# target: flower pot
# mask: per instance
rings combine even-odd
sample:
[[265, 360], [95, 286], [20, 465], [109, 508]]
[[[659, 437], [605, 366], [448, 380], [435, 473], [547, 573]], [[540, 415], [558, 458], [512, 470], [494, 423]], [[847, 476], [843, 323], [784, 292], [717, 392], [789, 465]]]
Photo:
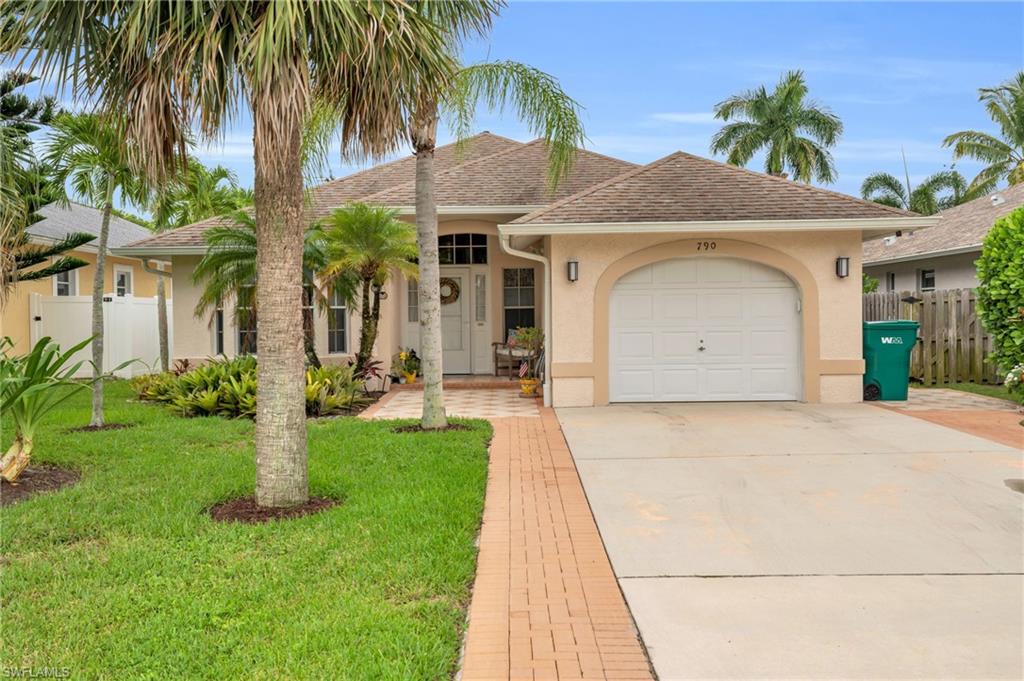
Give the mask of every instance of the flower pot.
[[524, 378], [520, 380], [520, 384], [521, 394], [525, 396], [535, 396], [539, 384], [539, 380], [535, 378]]
[[407, 384], [413, 384], [416, 382], [417, 374], [415, 371], [410, 373], [403, 373], [404, 383]]

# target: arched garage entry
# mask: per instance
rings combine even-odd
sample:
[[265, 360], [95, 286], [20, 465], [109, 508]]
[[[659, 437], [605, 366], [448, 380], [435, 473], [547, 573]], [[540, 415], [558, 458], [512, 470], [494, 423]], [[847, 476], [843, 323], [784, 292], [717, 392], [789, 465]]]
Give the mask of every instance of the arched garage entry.
[[794, 400], [802, 399], [803, 373], [800, 292], [792, 280], [779, 270], [762, 263], [735, 257], [718, 257], [709, 254], [701, 257], [682, 257], [656, 261], [627, 272], [613, 284], [609, 297], [608, 328], [608, 398], [610, 402], [727, 401]]

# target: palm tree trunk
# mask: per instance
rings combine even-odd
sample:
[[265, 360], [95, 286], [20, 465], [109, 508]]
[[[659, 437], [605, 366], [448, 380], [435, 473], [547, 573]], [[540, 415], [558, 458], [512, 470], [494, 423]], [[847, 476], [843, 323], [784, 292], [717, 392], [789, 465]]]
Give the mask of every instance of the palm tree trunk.
[[371, 358], [376, 335], [376, 324], [374, 319], [370, 296], [372, 280], [368, 278], [363, 278], [361, 289], [361, 299], [360, 310], [361, 314], [360, 343], [356, 359], [356, 372], [362, 370]]
[[114, 185], [112, 179], [108, 179], [108, 184], [103, 209], [101, 227], [98, 243], [92, 295], [92, 351], [93, 373], [91, 427], [102, 427], [104, 423], [104, 405], [103, 382], [100, 378], [103, 372], [104, 336], [104, 321], [103, 300], [107, 244], [111, 217]]
[[256, 501], [259, 506], [287, 507], [305, 504], [309, 499], [304, 389], [304, 343], [302, 330], [303, 270], [303, 181], [301, 155], [301, 120], [286, 114], [290, 104], [274, 94], [292, 95], [286, 83], [277, 82], [264, 93], [253, 98], [257, 259], [256, 303], [258, 311], [257, 409], [255, 434], [256, 456]]
[[161, 275], [157, 275], [157, 301], [158, 323], [159, 348], [161, 371], [166, 372], [169, 370], [169, 353], [168, 330], [167, 302], [165, 284], [165, 277]]
[[437, 216], [434, 189], [434, 149], [436, 144], [437, 108], [435, 104], [429, 104], [418, 111], [411, 124], [411, 136], [416, 155], [415, 208], [419, 255], [418, 301], [419, 305], [421, 369], [423, 377], [423, 407], [421, 425], [423, 429], [438, 429], [447, 427], [443, 390], [443, 368], [440, 308], [440, 281]]

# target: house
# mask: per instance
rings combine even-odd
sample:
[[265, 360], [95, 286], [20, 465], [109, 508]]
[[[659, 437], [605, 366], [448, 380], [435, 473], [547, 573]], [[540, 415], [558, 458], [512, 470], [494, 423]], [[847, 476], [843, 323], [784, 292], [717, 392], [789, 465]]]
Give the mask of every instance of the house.
[[975, 263], [980, 254], [984, 238], [997, 219], [1024, 205], [1024, 184], [1018, 184], [940, 212], [940, 222], [934, 227], [923, 231], [890, 236], [865, 242], [863, 254], [864, 271], [880, 281], [879, 291], [922, 291], [965, 288], [975, 288], [978, 284]]
[[[45, 336], [52, 337], [64, 346], [72, 345], [91, 336], [91, 300], [97, 250], [96, 240], [65, 254], [84, 260], [88, 265], [52, 277], [17, 283], [0, 316], [0, 336], [9, 336], [14, 342], [14, 353], [27, 352], [35, 341]], [[112, 214], [109, 227], [104, 289], [108, 310], [107, 329], [108, 348], [106, 365], [115, 365], [140, 355], [131, 354], [131, 335], [140, 337], [134, 342], [137, 351], [146, 336], [155, 337], [157, 332], [155, 300], [158, 275], [147, 269], [140, 258], [112, 255], [109, 251], [152, 235], [148, 229]], [[102, 210], [72, 202], [67, 204], [51, 203], [35, 211], [42, 218], [27, 229], [31, 243], [52, 244], [78, 231], [99, 236], [102, 220]], [[152, 324], [140, 314], [139, 308], [145, 305], [152, 309]], [[170, 261], [160, 260], [151, 269], [168, 267]], [[172, 298], [172, 287], [168, 276], [166, 290], [167, 299]], [[145, 357], [150, 363], [157, 355]], [[118, 337], [111, 341], [114, 328]]]
[[[436, 186], [444, 299], [442, 318], [445, 373], [484, 374], [492, 373], [492, 346], [518, 325], [542, 325], [547, 335], [545, 399], [560, 407], [628, 401], [747, 400], [860, 401], [862, 393], [860, 252], [863, 239], [931, 226], [936, 221], [830, 191], [726, 165], [680, 152], [643, 166], [581, 150], [571, 173], [552, 195], [545, 189], [547, 150], [541, 141], [522, 143], [486, 133], [473, 137], [464, 152], [451, 145], [436, 150]], [[175, 357], [199, 360], [216, 353], [234, 354], [253, 330], [234, 328], [229, 303], [210, 319], [189, 319], [199, 292], [189, 274], [204, 250], [202, 232], [220, 221], [206, 221], [115, 249], [124, 256], [170, 258], [177, 296]], [[415, 159], [410, 156], [320, 185], [312, 191], [309, 213], [312, 220], [351, 200], [387, 205], [413, 220]], [[389, 283], [376, 355], [386, 363], [399, 346], [418, 347], [418, 310], [415, 284], [398, 278]], [[337, 300], [325, 314], [317, 315], [316, 344], [325, 361], [345, 361], [352, 356], [357, 318]]]

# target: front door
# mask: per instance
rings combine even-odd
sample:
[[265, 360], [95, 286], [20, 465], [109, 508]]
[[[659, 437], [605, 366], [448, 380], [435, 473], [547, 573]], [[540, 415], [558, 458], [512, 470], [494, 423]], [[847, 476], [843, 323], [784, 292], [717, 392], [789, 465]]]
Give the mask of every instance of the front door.
[[472, 333], [470, 298], [470, 270], [466, 268], [456, 268], [442, 267], [440, 272], [441, 320], [443, 359], [443, 372], [447, 374], [467, 374], [472, 372]]

